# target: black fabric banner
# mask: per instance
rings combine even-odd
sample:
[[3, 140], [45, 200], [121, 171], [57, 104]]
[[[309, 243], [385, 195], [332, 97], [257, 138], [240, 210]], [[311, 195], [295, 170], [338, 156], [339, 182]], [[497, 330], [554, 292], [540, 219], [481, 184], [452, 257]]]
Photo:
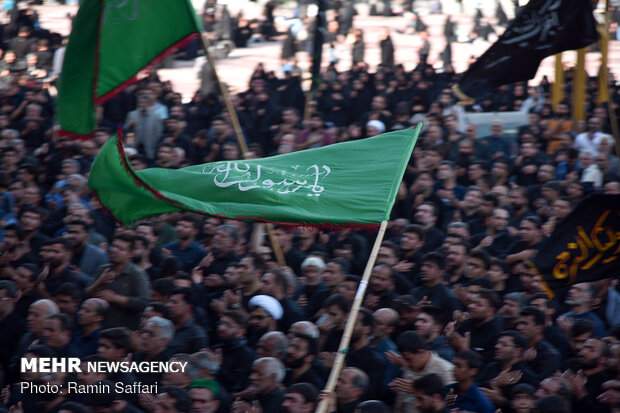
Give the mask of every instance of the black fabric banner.
[[455, 90], [461, 99], [478, 97], [501, 85], [523, 81], [533, 78], [541, 61], [546, 57], [562, 51], [582, 48], [591, 44], [597, 40], [596, 22], [593, 16], [591, 0], [531, 0], [509, 24], [506, 30], [494, 44], [480, 57], [476, 60], [462, 76]]
[[595, 194], [582, 201], [565, 220], [559, 223], [551, 235], [544, 243], [534, 260], [529, 264], [536, 267], [539, 274], [550, 291], [576, 283], [594, 281], [605, 278], [616, 277], [620, 276], [620, 195], [611, 195]]

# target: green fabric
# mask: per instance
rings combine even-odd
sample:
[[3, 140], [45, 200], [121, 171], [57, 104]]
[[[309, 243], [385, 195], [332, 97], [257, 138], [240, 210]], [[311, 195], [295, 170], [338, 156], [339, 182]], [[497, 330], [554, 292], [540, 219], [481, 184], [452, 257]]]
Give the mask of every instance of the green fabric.
[[383, 134], [376, 137], [261, 159], [217, 162], [187, 167], [179, 170], [156, 168], [133, 171], [124, 156], [123, 147], [115, 135], [103, 146], [92, 167], [89, 178], [89, 187], [95, 190], [102, 204], [122, 223], [126, 225], [153, 215], [182, 210], [246, 220], [294, 224], [311, 224], [325, 226], [375, 226], [388, 219], [405, 170], [421, 128], [421, 123], [417, 128]]
[[59, 82], [58, 115], [62, 130], [72, 133], [83, 135], [92, 133], [95, 125], [94, 110], [94, 102], [102, 102], [117, 88], [127, 83], [142, 69], [172, 46], [195, 33], [200, 33], [200, 23], [189, 0], [134, 0], [130, 1], [108, 0], [84, 0], [74, 21]]

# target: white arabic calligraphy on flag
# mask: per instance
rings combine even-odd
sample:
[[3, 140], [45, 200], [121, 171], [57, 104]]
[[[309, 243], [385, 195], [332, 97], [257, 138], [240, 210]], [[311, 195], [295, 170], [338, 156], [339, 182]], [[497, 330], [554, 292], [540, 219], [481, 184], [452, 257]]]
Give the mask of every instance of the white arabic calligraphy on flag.
[[306, 195], [310, 197], [314, 196], [319, 197], [326, 188], [318, 183], [331, 174], [331, 168], [326, 165], [313, 164], [304, 169], [298, 165], [289, 166], [290, 170], [277, 169], [272, 167], [267, 168], [260, 165], [251, 165], [243, 161], [227, 161], [203, 166], [203, 174], [213, 177], [213, 183], [220, 188], [227, 188], [236, 185], [239, 191], [248, 191], [257, 188], [274, 191], [281, 194], [294, 193], [301, 189], [310, 191]]

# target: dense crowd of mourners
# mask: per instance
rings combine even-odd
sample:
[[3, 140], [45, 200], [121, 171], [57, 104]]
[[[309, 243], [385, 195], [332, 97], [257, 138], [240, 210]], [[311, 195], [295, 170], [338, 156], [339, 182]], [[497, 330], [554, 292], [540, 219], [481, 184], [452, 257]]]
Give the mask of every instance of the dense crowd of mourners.
[[[488, 136], [480, 136], [450, 92], [455, 76], [422, 63], [413, 72], [385, 62], [373, 73], [362, 60], [345, 72], [330, 65], [303, 121], [305, 106], [299, 76], [289, 70], [282, 78], [260, 66], [253, 73], [247, 91], [231, 96], [253, 158], [286, 153], [408, 128], [423, 120], [424, 128], [407, 169], [391, 216], [334, 393], [321, 393], [332, 366], [375, 234], [351, 229], [333, 232], [276, 228], [274, 239], [287, 265], [279, 265], [263, 225], [181, 213], [163, 214], [126, 228], [117, 225], [88, 189], [87, 176], [98, 151], [120, 124], [124, 127], [127, 156], [135, 170], [153, 166], [171, 168], [242, 157], [230, 118], [219, 96], [197, 92], [189, 104], [153, 71], [97, 109], [97, 128], [92, 140], [74, 141], [55, 133], [53, 87], [64, 48], [61, 37], [41, 28], [32, 9], [18, 11], [3, 31], [3, 55], [0, 64], [0, 359], [1, 411], [84, 413], [186, 412], [313, 412], [320, 396], [329, 399], [328, 412], [553, 412], [619, 412], [620, 408], [620, 298], [617, 273], [597, 282], [576, 284], [549, 296], [525, 261], [536, 256], [543, 241], [590, 192], [620, 193], [620, 169], [610, 131], [609, 112], [615, 115], [620, 96], [613, 88], [611, 108], [596, 105], [596, 80], [588, 83], [586, 123], [573, 120], [569, 101], [551, 108], [549, 84], [505, 86], [466, 109], [476, 111], [525, 111], [528, 121], [513, 137], [506, 137], [499, 112]], [[83, 362], [146, 362], [175, 361], [187, 363], [183, 372], [151, 373], [62, 372], [38, 373], [21, 371], [21, 361], [49, 357], [79, 357]], [[63, 385], [59, 392], [33, 391], [21, 384]], [[69, 382], [91, 389], [109, 386], [107, 391], [69, 391]], [[114, 391], [128, 387], [157, 385], [154, 391]], [[567, 73], [566, 91], [571, 90], [571, 72]]]

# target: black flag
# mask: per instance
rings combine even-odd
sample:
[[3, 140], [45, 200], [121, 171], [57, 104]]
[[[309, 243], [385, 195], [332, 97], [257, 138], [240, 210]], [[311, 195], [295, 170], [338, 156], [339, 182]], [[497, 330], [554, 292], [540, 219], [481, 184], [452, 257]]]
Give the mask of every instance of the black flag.
[[595, 281], [605, 278], [616, 277], [620, 274], [620, 195], [611, 195], [595, 194], [582, 201], [555, 229], [551, 235], [543, 244], [538, 254], [530, 265], [536, 268], [550, 294], [559, 288], [576, 283]]
[[484, 94], [501, 85], [524, 81], [534, 77], [541, 61], [546, 57], [565, 50], [579, 49], [595, 42], [598, 38], [591, 0], [531, 0], [509, 24], [506, 30], [494, 44], [480, 57], [476, 60], [462, 76], [455, 90], [460, 99], [474, 98]]

